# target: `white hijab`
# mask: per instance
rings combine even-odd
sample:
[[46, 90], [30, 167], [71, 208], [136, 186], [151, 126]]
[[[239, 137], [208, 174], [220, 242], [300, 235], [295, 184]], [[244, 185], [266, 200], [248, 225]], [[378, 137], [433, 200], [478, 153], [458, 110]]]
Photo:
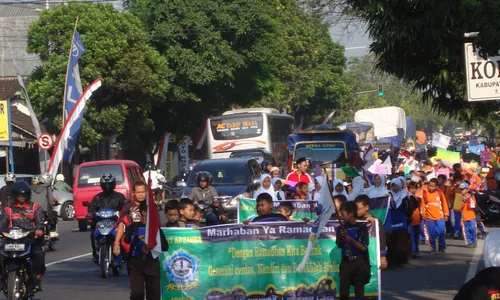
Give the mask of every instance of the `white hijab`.
[[391, 188], [394, 183], [396, 185], [400, 188], [398, 192], [394, 192], [393, 193], [392, 188], [390, 192], [392, 194], [395, 206], [395, 208], [399, 208], [401, 204], [403, 199], [407, 196], [407, 193], [405, 189], [405, 178], [404, 177], [400, 177], [393, 179], [391, 182]]
[[316, 189], [312, 192], [314, 192], [313, 199], [310, 199], [314, 201], [318, 201], [320, 200], [320, 196], [322, 192], [323, 188], [321, 185], [322, 182], [325, 181], [323, 176], [316, 176], [314, 180], [317, 181], [320, 186], [320, 187], [317, 191]]
[[386, 176], [382, 174], [375, 174], [375, 176], [379, 176], [381, 180], [381, 184], [378, 186], [373, 185], [366, 189], [367, 194], [371, 199], [381, 197], [387, 196], [389, 192], [386, 187]]
[[[340, 195], [344, 195], [347, 199], [348, 195], [344, 185], [344, 181], [341, 179], [335, 179], [333, 182], [333, 189], [332, 196]], [[343, 189], [344, 190], [340, 193], [337, 192], [335, 188], [338, 184], [341, 184]]]
[[354, 201], [358, 195], [363, 194], [364, 186], [364, 181], [362, 177], [360, 176], [356, 177], [355, 177], [352, 182], [352, 188], [353, 188], [350, 194], [348, 195], [347, 200], [348, 201]]
[[[254, 196], [255, 200], [261, 193], [267, 193], [271, 195], [273, 199], [273, 201], [276, 201], [277, 200], [276, 193], [274, 190], [273, 184], [272, 183], [272, 179], [270, 175], [268, 174], [263, 174], [260, 179], [260, 187], [254, 192]], [[270, 186], [268, 189], [264, 188], [262, 182], [267, 178], [269, 178], [270, 182]]]

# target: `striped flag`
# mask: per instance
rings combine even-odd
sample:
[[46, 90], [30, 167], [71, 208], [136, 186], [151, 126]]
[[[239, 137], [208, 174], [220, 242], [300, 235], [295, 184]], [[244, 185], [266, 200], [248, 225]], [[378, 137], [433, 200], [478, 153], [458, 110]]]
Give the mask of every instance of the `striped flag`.
[[156, 205], [154, 201], [154, 194], [151, 188], [152, 182], [151, 176], [151, 172], [149, 172], [148, 181], [148, 187], [147, 200], [146, 198], [148, 209], [147, 216], [145, 241], [152, 254], [153, 258], [157, 258], [161, 253], [161, 249], [160, 227], [160, 223], [159, 214]]

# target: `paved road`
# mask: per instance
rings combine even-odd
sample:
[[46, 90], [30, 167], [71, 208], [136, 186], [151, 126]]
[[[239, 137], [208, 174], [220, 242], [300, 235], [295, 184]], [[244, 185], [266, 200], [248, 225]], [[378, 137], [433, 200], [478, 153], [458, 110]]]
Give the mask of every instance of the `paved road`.
[[[37, 294], [37, 299], [72, 300], [128, 299], [128, 277], [123, 269], [121, 276], [102, 280], [99, 276], [99, 268], [91, 262], [89, 232], [80, 232], [73, 230], [78, 227], [76, 222], [59, 222], [59, 231], [62, 239], [56, 246], [57, 250], [46, 254], [48, 269], [43, 281], [44, 291]], [[473, 263], [474, 249], [465, 248], [463, 242], [449, 239], [448, 253], [444, 255], [437, 255], [423, 254], [419, 260], [411, 260], [411, 264], [402, 268], [392, 269], [383, 272], [382, 279], [383, 299], [394, 300], [410, 299], [415, 300], [447, 300], [452, 299], [458, 289], [466, 280], [470, 268], [471, 270], [469, 276], [473, 276], [476, 270], [480, 270], [483, 266], [480, 259]], [[476, 258], [480, 257], [482, 253], [482, 247], [478, 247]], [[422, 246], [421, 251], [426, 250], [428, 246]], [[481, 240], [479, 246], [483, 246]], [[4, 299], [2, 294], [0, 299]]]

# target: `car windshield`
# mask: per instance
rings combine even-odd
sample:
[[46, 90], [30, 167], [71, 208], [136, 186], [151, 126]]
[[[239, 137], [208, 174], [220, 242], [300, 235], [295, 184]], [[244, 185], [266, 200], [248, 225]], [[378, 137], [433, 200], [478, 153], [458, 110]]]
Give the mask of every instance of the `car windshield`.
[[295, 158], [305, 157], [311, 160], [315, 164], [320, 164], [326, 162], [331, 162], [337, 165], [337, 167], [342, 167], [346, 165], [346, 160], [345, 153], [343, 148], [303, 148], [301, 149], [296, 149], [295, 154]]
[[244, 151], [240, 152], [235, 152], [231, 153], [230, 158], [251, 158], [256, 160], [259, 164], [263, 162], [264, 160], [264, 155], [262, 152], [254, 151]]
[[192, 172], [189, 185], [193, 187], [199, 186], [198, 185], [195, 180], [196, 178], [196, 173], [202, 171], [206, 171], [210, 173], [213, 177], [212, 185], [215, 186], [243, 185], [246, 185], [249, 181], [250, 173], [249, 169], [247, 165], [233, 165], [215, 164], [205, 165], [201, 164], [196, 166]]
[[116, 184], [118, 185], [124, 182], [123, 170], [121, 165], [111, 164], [106, 164], [104, 165], [87, 166], [81, 168], [79, 174], [78, 183], [78, 187], [83, 187], [98, 186], [100, 183], [100, 179], [104, 173], [111, 173], [116, 179]]

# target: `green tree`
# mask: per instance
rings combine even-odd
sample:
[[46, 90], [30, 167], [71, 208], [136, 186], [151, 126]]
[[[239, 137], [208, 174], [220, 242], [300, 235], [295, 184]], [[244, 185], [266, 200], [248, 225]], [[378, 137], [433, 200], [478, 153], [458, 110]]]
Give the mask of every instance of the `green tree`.
[[240, 106], [263, 106], [281, 109], [285, 105], [291, 107], [298, 104], [308, 107], [319, 115], [318, 109], [326, 110], [345, 97], [345, 89], [341, 78], [345, 65], [342, 47], [332, 42], [326, 26], [322, 24], [320, 19], [303, 11], [295, 0], [270, 1], [258, 0], [204, 0], [195, 2], [156, 0], [145, 0], [126, 3], [127, 8], [142, 19], [152, 36], [151, 42], [167, 60], [171, 69], [175, 70], [174, 86], [168, 97], [180, 100], [168, 106], [175, 118], [166, 119], [163, 125], [166, 131], [176, 128], [179, 132], [193, 134], [202, 119], [210, 115], [216, 115], [236, 104]]
[[155, 49], [148, 45], [148, 37], [139, 19], [130, 13], [120, 13], [109, 4], [70, 3], [41, 12], [40, 19], [30, 26], [28, 38], [28, 52], [40, 54], [42, 65], [31, 75], [28, 88], [37, 114], [49, 120], [48, 128], [55, 134], [61, 129], [64, 85], [70, 45], [77, 16], [78, 18], [78, 30], [85, 48], [85, 52], [79, 62], [82, 84], [84, 88], [96, 78], [101, 77], [103, 84], [88, 103], [85, 111], [82, 131], [79, 138], [81, 144], [88, 147], [95, 145], [103, 136], [118, 134], [126, 145], [136, 145], [135, 149], [146, 150], [151, 143], [156, 121], [150, 117], [152, 111], [166, 103], [166, 92], [170, 87], [169, 81], [172, 76], [165, 59]]
[[487, 53], [497, 53], [500, 48], [500, 38], [497, 33], [500, 26], [498, 19], [498, 1], [489, 0], [479, 1], [427, 1], [423, 0], [405, 1], [343, 0], [310, 0], [315, 3], [319, 2], [326, 7], [336, 7], [342, 4], [344, 15], [348, 18], [359, 18], [367, 23], [369, 36], [373, 39], [370, 49], [376, 58], [376, 68], [402, 79], [416, 91], [421, 91], [422, 99], [431, 102], [433, 108], [470, 120], [475, 116], [484, 114], [498, 106], [490, 102], [482, 104], [471, 104], [465, 101], [463, 45], [465, 32], [479, 31], [480, 35], [476, 42]]

